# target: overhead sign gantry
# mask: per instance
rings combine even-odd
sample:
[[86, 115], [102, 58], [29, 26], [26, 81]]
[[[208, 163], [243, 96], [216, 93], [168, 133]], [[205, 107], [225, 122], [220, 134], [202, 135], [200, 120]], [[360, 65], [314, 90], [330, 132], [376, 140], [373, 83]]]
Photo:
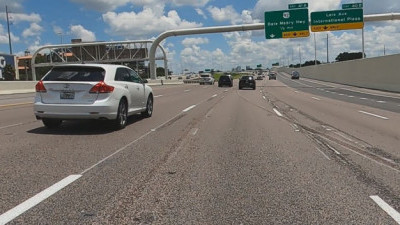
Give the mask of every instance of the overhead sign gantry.
[[309, 28], [309, 24], [308, 3], [302, 3], [298, 4], [293, 4], [289, 5], [289, 10], [285, 10], [265, 12], [265, 35], [266, 39], [292, 38], [307, 37], [310, 35]]

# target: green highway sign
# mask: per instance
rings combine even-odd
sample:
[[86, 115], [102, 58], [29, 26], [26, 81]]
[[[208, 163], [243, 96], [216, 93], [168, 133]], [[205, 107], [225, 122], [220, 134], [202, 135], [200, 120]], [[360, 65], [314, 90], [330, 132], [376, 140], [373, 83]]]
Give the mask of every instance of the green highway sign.
[[325, 11], [317, 12], [311, 12], [311, 30], [314, 32], [333, 31], [337, 30], [360, 29], [364, 28], [363, 13], [363, 9], [348, 9], [344, 10]]
[[212, 70], [210, 69], [205, 69], [205, 72], [210, 72]]
[[262, 64], [258, 64], [257, 67], [257, 68], [261, 68], [262, 66]]
[[293, 10], [286, 10], [265, 12], [265, 33], [266, 39], [290, 38], [307, 37], [310, 35], [309, 28], [309, 18], [308, 9], [295, 9]]
[[350, 9], [359, 8], [363, 8], [363, 3], [354, 3], [350, 4], [344, 4], [342, 5], [342, 9]]
[[289, 4], [289, 9], [297, 9], [304, 8], [308, 8], [308, 3], [299, 3], [297, 4]]

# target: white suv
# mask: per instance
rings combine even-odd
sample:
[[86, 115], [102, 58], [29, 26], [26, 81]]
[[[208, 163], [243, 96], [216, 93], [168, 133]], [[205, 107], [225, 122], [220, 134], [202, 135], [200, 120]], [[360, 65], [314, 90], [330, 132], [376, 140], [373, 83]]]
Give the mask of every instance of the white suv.
[[200, 82], [199, 80], [200, 85], [208, 84], [213, 85], [214, 85], [215, 80], [214, 79], [211, 74], [207, 73], [204, 73], [200, 75]]
[[36, 85], [36, 94], [34, 104], [34, 113], [38, 119], [41, 119], [46, 127], [53, 128], [60, 126], [63, 120], [76, 119], [103, 119], [112, 120], [117, 129], [121, 129], [125, 127], [129, 116], [140, 112], [144, 117], [151, 117], [153, 112], [153, 96], [151, 87], [145, 84], [148, 81], [141, 79], [135, 71], [127, 67], [119, 65], [93, 64], [71, 64], [53, 67]]

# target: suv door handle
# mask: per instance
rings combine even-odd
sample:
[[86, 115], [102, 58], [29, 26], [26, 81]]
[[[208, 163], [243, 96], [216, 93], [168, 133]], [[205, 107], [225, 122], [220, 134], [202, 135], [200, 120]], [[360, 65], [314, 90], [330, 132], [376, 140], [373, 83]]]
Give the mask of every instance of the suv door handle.
[[123, 86], [126, 88], [124, 89], [128, 89], [128, 85]]

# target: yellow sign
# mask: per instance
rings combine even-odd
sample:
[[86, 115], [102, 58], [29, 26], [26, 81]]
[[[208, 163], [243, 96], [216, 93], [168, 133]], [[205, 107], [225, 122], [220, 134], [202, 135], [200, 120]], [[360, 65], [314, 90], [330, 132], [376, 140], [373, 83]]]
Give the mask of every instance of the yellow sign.
[[364, 23], [363, 22], [360, 22], [356, 23], [351, 23], [337, 24], [321, 25], [317, 25], [311, 26], [312, 33], [313, 32], [320, 32], [329, 31], [344, 30], [357, 29], [361, 29], [364, 27]]
[[282, 32], [282, 38], [292, 38], [305, 37], [309, 37], [310, 35], [310, 34], [309, 30], [303, 30], [305, 31], [300, 31], [286, 32]]

